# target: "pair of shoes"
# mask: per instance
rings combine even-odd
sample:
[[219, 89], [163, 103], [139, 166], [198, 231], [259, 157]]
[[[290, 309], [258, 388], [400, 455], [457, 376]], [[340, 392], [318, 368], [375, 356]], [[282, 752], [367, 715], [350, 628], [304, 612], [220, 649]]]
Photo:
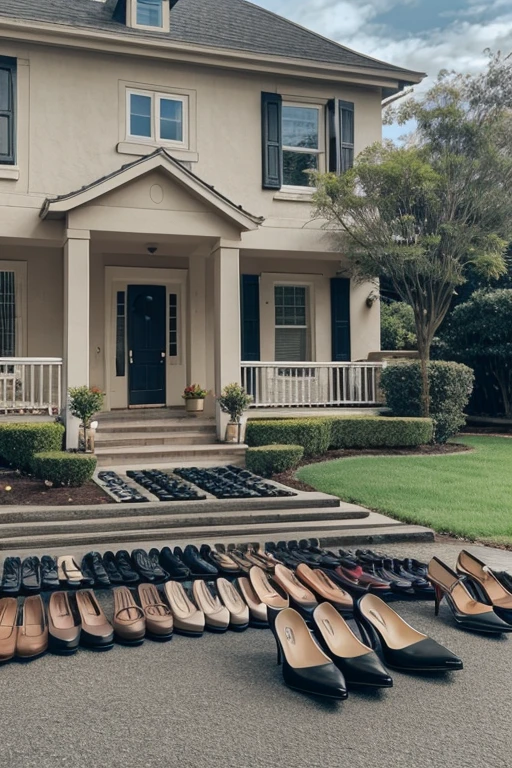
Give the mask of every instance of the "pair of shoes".
[[183, 551], [180, 547], [174, 547], [174, 556], [180, 560], [189, 570], [190, 574], [189, 578], [216, 578], [219, 573], [218, 568], [212, 562], [208, 562], [204, 559], [196, 546], [188, 544]]
[[127, 550], [121, 550], [114, 554], [111, 550], [104, 553], [102, 560], [103, 566], [112, 585], [118, 585], [125, 584], [132, 585], [137, 584], [140, 580], [139, 574], [134, 569], [130, 555]]
[[457, 560], [456, 573], [437, 557], [433, 557], [428, 567], [428, 577], [435, 589], [435, 614], [438, 615], [441, 601], [444, 597], [459, 627], [473, 631], [496, 634], [512, 632], [512, 596], [484, 563], [463, 549]]
[[19, 660], [29, 660], [39, 657], [48, 649], [48, 628], [44, 606], [40, 596], [30, 596], [25, 599], [19, 612], [17, 601], [14, 597], [7, 597], [0, 600], [0, 662], [7, 662], [16, 656]]
[[133, 595], [129, 588], [124, 586], [114, 588], [114, 614], [113, 625], [115, 637], [119, 642], [130, 645], [138, 645], [142, 644], [146, 635], [154, 639], [163, 641], [171, 639], [173, 634], [173, 617], [170, 608], [163, 602], [157, 589], [153, 584], [139, 584], [138, 589], [138, 595], [140, 602], [140, 606], [136, 603]]
[[250, 624], [250, 609], [240, 594], [230, 581], [221, 577], [215, 582], [208, 582], [201, 580], [194, 581], [192, 587], [193, 598], [199, 609], [204, 613], [206, 629], [215, 632], [223, 632], [229, 629], [236, 631], [244, 631]]
[[156, 583], [161, 583], [169, 579], [169, 575], [161, 566], [159, 562], [159, 551], [155, 548], [150, 550], [149, 554], [143, 549], [138, 548], [132, 551], [131, 559], [134, 567], [143, 582]]
[[57, 559], [58, 577], [59, 581], [72, 589], [76, 589], [82, 586], [94, 586], [94, 577], [85, 566], [85, 573], [77, 563], [74, 557], [70, 555], [61, 556]]
[[56, 592], [51, 595], [48, 608], [49, 646], [54, 653], [63, 654], [71, 654], [75, 652], [80, 644], [94, 650], [110, 650], [113, 646], [114, 633], [112, 625], [108, 621], [93, 591], [89, 589], [81, 589], [72, 594], [64, 591]]

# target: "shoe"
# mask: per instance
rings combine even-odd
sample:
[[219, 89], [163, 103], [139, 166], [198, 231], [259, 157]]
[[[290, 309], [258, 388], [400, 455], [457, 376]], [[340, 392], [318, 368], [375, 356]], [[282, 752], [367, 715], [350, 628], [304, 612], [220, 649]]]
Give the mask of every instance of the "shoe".
[[239, 573], [248, 574], [255, 563], [247, 557], [245, 553], [239, 550], [237, 550], [233, 547], [233, 548], [228, 550], [228, 555], [230, 559], [234, 562], [237, 568]]
[[23, 560], [21, 568], [22, 570], [22, 590], [24, 594], [36, 594], [41, 591], [42, 581], [42, 576], [41, 563], [38, 557], [28, 557]]
[[392, 679], [375, 652], [358, 639], [333, 605], [328, 602], [324, 602], [316, 608], [313, 614], [313, 632], [320, 645], [332, 659], [334, 663], [343, 675], [348, 687], [358, 687], [389, 688], [393, 685]]
[[79, 646], [81, 630], [81, 625], [72, 609], [68, 593], [63, 591], [58, 591], [51, 594], [48, 606], [48, 616], [49, 650], [55, 653], [69, 655], [75, 653]]
[[267, 608], [267, 618], [270, 629], [274, 632], [274, 627], [275, 621], [279, 612], [289, 607], [290, 603], [288, 594], [275, 582], [271, 583], [268, 578], [266, 573], [260, 568], [254, 565], [249, 574], [249, 580], [258, 598]]
[[298, 580], [293, 571], [283, 565], [279, 565], [275, 567], [274, 581], [289, 595], [291, 607], [295, 608], [308, 622], [311, 618], [312, 614], [318, 603], [313, 593]]
[[243, 631], [248, 628], [250, 615], [249, 608], [231, 582], [224, 578], [219, 578], [216, 583], [216, 587], [220, 598], [227, 609], [229, 613], [229, 628], [234, 631]]
[[7, 596], [15, 596], [19, 594], [22, 582], [22, 565], [19, 557], [8, 557], [4, 559], [3, 570], [3, 574], [0, 589], [3, 594]]
[[374, 650], [380, 649], [387, 666], [406, 672], [429, 672], [461, 670], [463, 666], [461, 659], [425, 634], [419, 632], [408, 624], [388, 605], [376, 595], [368, 594], [358, 599], [355, 606], [356, 616], [368, 634]]
[[468, 589], [469, 583], [465, 576], [461, 577], [435, 556], [428, 566], [429, 578], [435, 589], [435, 615], [439, 615], [439, 606], [444, 596], [456, 621], [462, 628], [474, 631], [489, 633], [495, 633], [512, 632], [512, 626], [506, 622], [494, 611], [493, 606], [477, 601]]
[[474, 585], [479, 596], [483, 601], [491, 604], [496, 614], [506, 622], [512, 624], [512, 593], [508, 591], [496, 577], [493, 571], [480, 560], [465, 550], [462, 550], [457, 558], [456, 570], [458, 574], [468, 577]]
[[35, 658], [45, 653], [48, 647], [48, 626], [43, 602], [40, 595], [25, 598], [21, 610], [16, 642], [16, 657], [20, 659], [27, 660]]
[[224, 632], [228, 629], [230, 622], [230, 612], [221, 602], [215, 586], [213, 582], [208, 583], [203, 580], [194, 580], [192, 587], [192, 593], [196, 604], [200, 610], [204, 613], [205, 619], [205, 628], [213, 632]]
[[152, 548], [148, 554], [148, 556], [151, 561], [153, 565], [153, 570], [155, 577], [156, 583], [161, 583], [169, 579], [170, 577], [169, 573], [160, 565], [160, 551], [156, 548]]
[[244, 576], [237, 579], [236, 582], [242, 596], [249, 609], [249, 626], [256, 628], [268, 628], [269, 625], [268, 620], [267, 606], [262, 602], [256, 593], [251, 583], [250, 579]]
[[160, 551], [160, 557], [159, 562], [163, 569], [168, 572], [171, 580], [178, 581], [182, 581], [190, 579], [190, 569], [177, 557], [173, 553], [170, 548], [167, 546]]
[[[115, 566], [122, 578], [122, 581], [126, 584], [137, 584], [140, 580], [139, 574], [135, 570], [129, 553], [125, 550], [119, 550], [115, 556]], [[110, 553], [109, 552], [103, 557], [110, 561]], [[113, 584], [112, 575], [112, 568], [109, 576]]]
[[167, 581], [164, 586], [164, 592], [172, 612], [174, 620], [174, 628], [176, 632], [189, 636], [197, 637], [203, 634], [205, 626], [205, 616], [203, 611], [199, 610], [190, 599], [181, 583], [172, 581]]
[[319, 568], [312, 569], [307, 565], [303, 563], [298, 566], [296, 570], [296, 574], [300, 580], [305, 585], [321, 599], [331, 603], [339, 611], [343, 613], [353, 613], [353, 598], [349, 593], [336, 584], [332, 580], [324, 571]]
[[57, 561], [59, 581], [65, 584], [70, 588], [79, 588], [82, 584], [83, 578], [83, 574], [79, 566], [73, 556], [68, 555], [59, 557]]
[[138, 587], [138, 594], [141, 606], [144, 612], [146, 623], [146, 636], [154, 640], [163, 641], [171, 640], [173, 635], [173, 615], [171, 610], [168, 605], [164, 603], [156, 586], [149, 584], [140, 584]]
[[102, 560], [102, 555], [98, 552], [90, 552], [83, 557], [82, 564], [82, 571], [84, 565], [89, 569], [94, 579], [94, 586], [98, 588], [107, 588], [111, 586], [111, 582]]
[[329, 657], [324, 653], [313, 639], [303, 618], [293, 608], [286, 608], [277, 615], [273, 631], [277, 645], [277, 663], [283, 666], [283, 676], [285, 684], [295, 690], [305, 693], [341, 700], [346, 700], [347, 694], [346, 684], [342, 674]]
[[14, 597], [0, 598], [0, 663], [6, 662], [12, 659], [15, 655], [18, 630], [17, 624], [18, 610], [18, 602]]
[[212, 564], [207, 562], [200, 556], [199, 551], [195, 545], [187, 545], [184, 551], [177, 547], [175, 548], [174, 553], [190, 570], [192, 577], [201, 577], [216, 578], [219, 574], [217, 567]]
[[41, 559], [41, 584], [43, 590], [51, 590], [60, 588], [60, 584], [58, 576], [57, 560], [52, 557], [44, 554]]
[[149, 555], [144, 549], [136, 549], [132, 551], [131, 558], [135, 569], [143, 582], [156, 583], [163, 581], [168, 578], [168, 574], [160, 567], [158, 560], [158, 554], [156, 556], [156, 564], [155, 561], [155, 557]]
[[82, 628], [80, 640], [81, 644], [95, 650], [109, 650], [113, 648], [114, 632], [112, 625], [107, 620], [103, 611], [98, 602], [97, 598], [92, 590], [79, 590], [76, 594], [76, 603], [80, 616]]
[[349, 571], [345, 570], [341, 565], [335, 568], [334, 570], [329, 572], [329, 576], [335, 584], [337, 584], [354, 596], [361, 596], [369, 592], [369, 585], [360, 583], [358, 578], [351, 575]]
[[113, 592], [114, 606], [113, 626], [115, 639], [122, 644], [133, 645], [141, 645], [144, 641], [146, 630], [145, 614], [143, 609], [137, 605], [129, 588], [124, 586], [114, 588]]
[[[102, 564], [106, 574], [112, 586], [122, 585], [124, 583], [124, 579], [117, 566], [114, 553], [111, 550], [104, 553], [102, 560]], [[134, 571], [134, 576], [138, 582], [138, 577]]]
[[235, 576], [240, 575], [241, 571], [238, 565], [228, 554], [217, 551], [206, 544], [203, 544], [199, 551], [201, 558], [215, 566], [220, 573], [229, 576]]

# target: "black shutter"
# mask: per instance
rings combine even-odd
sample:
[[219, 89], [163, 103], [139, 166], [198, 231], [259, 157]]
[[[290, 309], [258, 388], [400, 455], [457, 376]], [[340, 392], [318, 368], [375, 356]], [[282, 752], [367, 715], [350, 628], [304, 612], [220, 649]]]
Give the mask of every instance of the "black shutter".
[[331, 307], [332, 329], [332, 360], [338, 362], [347, 362], [351, 360], [350, 337], [350, 279], [344, 278], [331, 278]]
[[280, 189], [282, 185], [282, 99], [279, 94], [262, 92], [262, 186], [266, 189]]
[[16, 160], [15, 137], [16, 83], [16, 59], [5, 57], [0, 57], [0, 163], [14, 165]]
[[241, 339], [242, 361], [251, 362], [256, 362], [260, 361], [260, 322], [259, 299], [259, 275], [241, 275]]
[[337, 100], [333, 99], [328, 101], [327, 108], [328, 142], [328, 171], [334, 173], [339, 173], [339, 159], [340, 155], [339, 148], [339, 134], [337, 120], [337, 109], [336, 104]]

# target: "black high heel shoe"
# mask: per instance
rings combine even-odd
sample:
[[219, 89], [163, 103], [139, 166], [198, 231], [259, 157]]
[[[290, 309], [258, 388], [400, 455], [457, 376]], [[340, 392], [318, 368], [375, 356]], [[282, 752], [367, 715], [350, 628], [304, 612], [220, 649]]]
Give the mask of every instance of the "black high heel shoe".
[[461, 577], [435, 556], [428, 566], [429, 578], [435, 588], [435, 615], [438, 616], [440, 603], [444, 597], [451, 610], [456, 622], [464, 629], [487, 633], [497, 633], [512, 632], [512, 626], [506, 622], [494, 612], [492, 605], [488, 605], [475, 599], [466, 586], [465, 577]]
[[368, 635], [375, 650], [380, 650], [387, 666], [406, 672], [432, 672], [461, 670], [463, 666], [461, 659], [444, 647], [426, 635], [417, 631], [407, 623], [380, 598], [372, 594], [367, 594], [359, 599], [356, 604], [356, 617]]
[[295, 690], [305, 693], [341, 700], [345, 700], [348, 696], [344, 677], [334, 663], [320, 648], [313, 639], [303, 618], [293, 608], [286, 608], [278, 613], [273, 627], [273, 631], [277, 646], [277, 663], [282, 666], [283, 678], [286, 685]]

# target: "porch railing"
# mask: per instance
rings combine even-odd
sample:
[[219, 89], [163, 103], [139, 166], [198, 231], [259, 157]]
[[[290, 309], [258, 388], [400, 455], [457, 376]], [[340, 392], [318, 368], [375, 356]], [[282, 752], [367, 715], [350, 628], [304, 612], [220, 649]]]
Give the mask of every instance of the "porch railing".
[[0, 411], [44, 410], [51, 414], [60, 410], [62, 392], [62, 358], [16, 357], [0, 357]]
[[379, 393], [380, 372], [386, 363], [350, 362], [345, 363], [331, 362], [322, 363], [312, 362], [242, 362], [241, 367], [242, 384], [253, 398], [252, 407], [335, 406], [375, 406], [383, 403]]

